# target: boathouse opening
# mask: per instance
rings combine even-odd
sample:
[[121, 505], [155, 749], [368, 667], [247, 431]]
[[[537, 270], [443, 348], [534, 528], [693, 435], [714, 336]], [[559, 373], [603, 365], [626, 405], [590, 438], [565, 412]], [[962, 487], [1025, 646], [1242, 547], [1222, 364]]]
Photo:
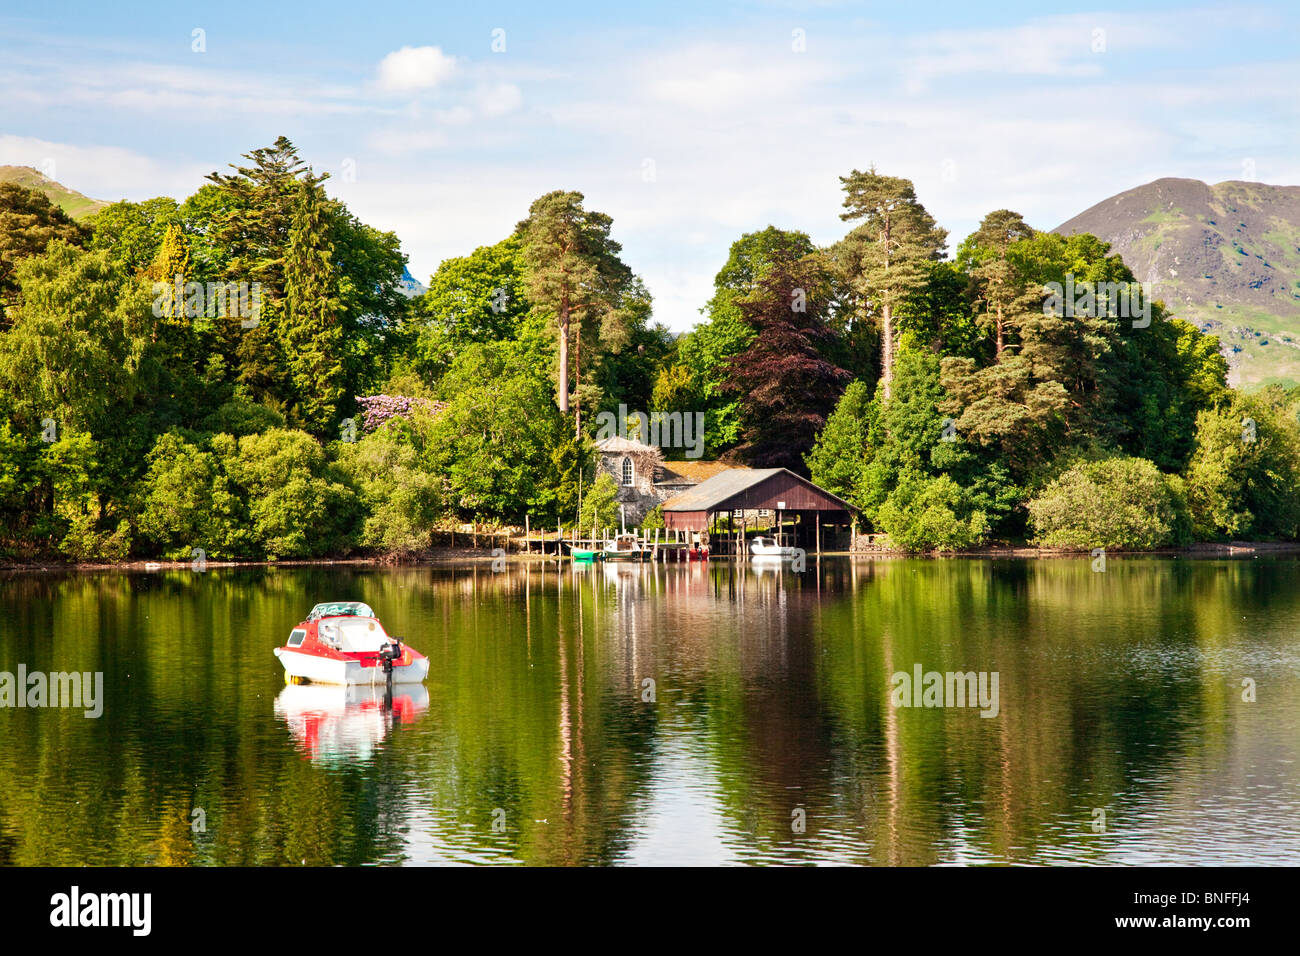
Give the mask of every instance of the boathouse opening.
[[733, 469], [722, 472], [663, 503], [662, 509], [666, 528], [708, 533], [710, 553], [726, 555], [747, 554], [747, 542], [757, 534], [780, 538], [779, 543], [804, 549], [810, 553], [832, 550], [851, 550], [854, 509], [849, 503], [786, 468], [765, 469]]

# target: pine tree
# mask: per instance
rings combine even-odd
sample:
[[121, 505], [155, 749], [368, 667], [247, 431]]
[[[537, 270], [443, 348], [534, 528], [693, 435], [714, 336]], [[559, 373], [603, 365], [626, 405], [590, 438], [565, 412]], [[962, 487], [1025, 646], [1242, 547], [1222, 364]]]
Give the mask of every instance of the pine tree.
[[335, 429], [344, 395], [344, 331], [328, 226], [329, 201], [320, 186], [304, 180], [300, 185], [285, 258], [286, 310], [280, 327], [283, 350], [291, 376], [292, 391], [290, 418], [318, 435], [324, 435]]
[[301, 185], [317, 186], [329, 176], [314, 173], [299, 157], [295, 146], [282, 135], [273, 145], [244, 154], [250, 165], [232, 166], [233, 174], [211, 173], [207, 178], [221, 190], [224, 209], [215, 226], [216, 240], [227, 252], [226, 280], [260, 285], [260, 308], [257, 325], [244, 329], [239, 323], [223, 323], [220, 328], [224, 349], [238, 365], [238, 381], [257, 399], [271, 407], [287, 411], [294, 402], [295, 387], [285, 371], [290, 363], [281, 350], [285, 338], [279, 327], [286, 317], [286, 257]]
[[[606, 214], [584, 210], [582, 193], [554, 191], [539, 198], [530, 206], [529, 217], [517, 226], [524, 240], [523, 255], [527, 270], [527, 296], [534, 303], [553, 310], [558, 328], [557, 403], [562, 413], [570, 411], [570, 332], [577, 331], [574, 365], [577, 380], [575, 391], [580, 390], [582, 365], [581, 336], [583, 325], [592, 325], [620, 307], [623, 292], [632, 284], [632, 271], [620, 260], [621, 245], [609, 237], [613, 219]], [[580, 397], [575, 410], [575, 433], [581, 433]]]
[[165, 322], [175, 326], [186, 325], [186, 314], [184, 288], [191, 275], [191, 266], [188, 248], [182, 229], [178, 224], [171, 224], [166, 230], [158, 253], [148, 271], [148, 276], [154, 282], [166, 285], [160, 297], [161, 317]]
[[970, 240], [976, 259], [971, 271], [983, 309], [979, 318], [981, 326], [994, 334], [995, 357], [1000, 357], [1007, 345], [1007, 336], [1020, 328], [1025, 314], [1041, 304], [1042, 292], [1026, 279], [1009, 254], [1012, 245], [1019, 240], [1032, 237], [1035, 233], [1017, 212], [1003, 209], [988, 214]]
[[859, 299], [872, 306], [880, 318], [882, 345], [882, 382], [885, 400], [890, 397], [896, 342], [895, 316], [903, 300], [923, 289], [928, 276], [928, 264], [939, 259], [944, 248], [947, 235], [918, 201], [911, 180], [880, 175], [872, 168], [865, 173], [854, 169], [849, 176], [840, 178], [845, 192], [843, 221], [863, 221], [842, 242], [841, 257], [848, 262], [849, 282]]

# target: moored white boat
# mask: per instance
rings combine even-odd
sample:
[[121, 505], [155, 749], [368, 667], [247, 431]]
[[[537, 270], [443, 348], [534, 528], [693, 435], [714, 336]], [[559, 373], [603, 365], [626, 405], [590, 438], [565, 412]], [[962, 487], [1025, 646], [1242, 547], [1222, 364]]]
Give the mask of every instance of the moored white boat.
[[776, 558], [794, 558], [800, 550], [794, 547], [778, 545], [773, 541], [763, 536], [757, 536], [752, 539], [750, 546], [751, 555], [755, 557]]
[[285, 669], [286, 682], [301, 681], [342, 685], [386, 684], [388, 680], [387, 662], [391, 662], [392, 683], [421, 683], [428, 674], [428, 658], [388, 634], [369, 606], [356, 602], [336, 602], [317, 605], [305, 620], [293, 629], [286, 644], [273, 650]]

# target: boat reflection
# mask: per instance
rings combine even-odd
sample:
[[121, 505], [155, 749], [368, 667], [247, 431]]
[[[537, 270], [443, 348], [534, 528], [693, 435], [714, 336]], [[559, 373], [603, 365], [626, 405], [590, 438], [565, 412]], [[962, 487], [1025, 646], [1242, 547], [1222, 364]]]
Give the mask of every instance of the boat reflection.
[[286, 723], [300, 751], [314, 761], [367, 760], [395, 725], [413, 723], [429, 708], [429, 691], [420, 684], [401, 684], [394, 689], [390, 700], [383, 685], [360, 685], [290, 684], [276, 698], [274, 709], [275, 716]]

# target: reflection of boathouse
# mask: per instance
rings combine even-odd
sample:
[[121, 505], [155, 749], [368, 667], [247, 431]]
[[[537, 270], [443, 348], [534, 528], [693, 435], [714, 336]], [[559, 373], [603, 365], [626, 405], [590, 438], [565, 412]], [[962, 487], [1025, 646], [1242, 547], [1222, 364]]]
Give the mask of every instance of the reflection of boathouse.
[[784, 542], [811, 552], [823, 550], [847, 550], [851, 545], [852, 505], [785, 468], [767, 469], [730, 469], [723, 471], [664, 502], [663, 509], [666, 528], [696, 532], [709, 530], [710, 550], [715, 553], [733, 553], [746, 533], [761, 528], [777, 528], [784, 536]]

